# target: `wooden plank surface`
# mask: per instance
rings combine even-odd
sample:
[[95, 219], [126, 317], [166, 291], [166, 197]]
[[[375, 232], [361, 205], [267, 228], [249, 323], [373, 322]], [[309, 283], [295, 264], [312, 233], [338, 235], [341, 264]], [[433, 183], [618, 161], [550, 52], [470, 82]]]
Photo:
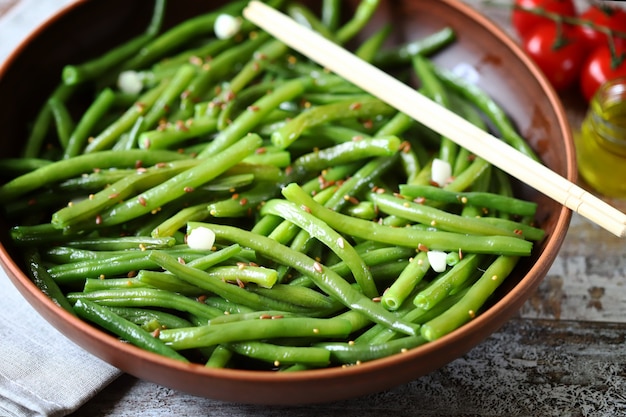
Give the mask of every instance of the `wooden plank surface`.
[[[194, 415], [227, 416], [270, 416], [301, 417], [327, 415], [368, 417], [385, 415], [404, 416], [608, 416], [626, 415], [626, 351], [624, 341], [626, 333], [626, 254], [624, 242], [575, 215], [569, 232], [559, 256], [541, 286], [514, 319], [469, 353], [430, 375], [382, 393], [334, 403], [303, 407], [266, 407], [231, 404], [196, 397], [124, 375], [76, 412], [72, 416], [146, 416], [150, 417]], [[513, 35], [509, 22], [510, 0], [466, 0]], [[584, 112], [584, 105], [572, 95], [564, 95], [563, 100], [573, 127], [577, 128]], [[16, 5], [21, 0], [0, 0], [0, 15]], [[626, 201], [612, 200], [613, 204], [625, 211]], [[586, 1], [578, 0], [580, 9], [586, 5]]]

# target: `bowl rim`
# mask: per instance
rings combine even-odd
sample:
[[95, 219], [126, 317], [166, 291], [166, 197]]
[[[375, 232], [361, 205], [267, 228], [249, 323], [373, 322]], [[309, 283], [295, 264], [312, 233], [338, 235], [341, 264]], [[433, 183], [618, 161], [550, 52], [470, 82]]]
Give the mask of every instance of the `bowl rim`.
[[[89, 343], [72, 341], [82, 347], [98, 344], [149, 363], [178, 371], [191, 372], [205, 377], [268, 384], [273, 382], [323, 380], [360, 374], [413, 360], [425, 353], [432, 353], [444, 345], [452, 345], [476, 333], [477, 328], [491, 328], [491, 333], [496, 330], [492, 324], [493, 317], [504, 314], [508, 316], [505, 321], [513, 314], [511, 306], [518, 306], [527, 299], [522, 295], [537, 287], [549, 265], [535, 263], [515, 287], [478, 316], [458, 329], [438, 339], [403, 353], [362, 363], [358, 366], [314, 369], [305, 372], [283, 373], [236, 369], [211, 369], [199, 364], [188, 364], [156, 354], [123, 342], [62, 309], [38, 289], [12, 258], [4, 244], [0, 242], [0, 263], [13, 284], [34, 309], [56, 328], [69, 326], [88, 336]], [[539, 83], [558, 119], [559, 130], [564, 136], [563, 140], [571, 145], [565, 149], [566, 178], [574, 183], [577, 178], [577, 170], [571, 130], [561, 100], [545, 76], [530, 57], [526, 55], [514, 39], [504, 32], [502, 28], [468, 4], [454, 0], [439, 0], [477, 22], [514, 53]], [[49, 25], [60, 19], [71, 10], [84, 4], [88, 0], [78, 0], [60, 8], [56, 13], [41, 23], [23, 39], [0, 66], [0, 78], [32, 41], [43, 33]], [[555, 258], [564, 240], [572, 214], [568, 208], [561, 206], [553, 233], [545, 238], [549, 240], [543, 250], [542, 256], [546, 255]], [[115, 366], [120, 364], [113, 358], [107, 358], [88, 349], [92, 353]], [[458, 350], [461, 355], [481, 342], [482, 338], [467, 348]]]

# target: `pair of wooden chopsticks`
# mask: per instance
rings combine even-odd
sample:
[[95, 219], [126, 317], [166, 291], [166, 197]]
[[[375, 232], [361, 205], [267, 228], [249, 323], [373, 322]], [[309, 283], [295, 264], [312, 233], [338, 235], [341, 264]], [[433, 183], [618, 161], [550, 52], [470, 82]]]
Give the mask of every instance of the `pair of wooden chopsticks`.
[[412, 88], [360, 59], [343, 48], [311, 30], [301, 25], [282, 13], [258, 1], [251, 1], [244, 11], [244, 16], [252, 22], [286, 44], [314, 61], [339, 75], [440, 134], [448, 138], [516, 178], [616, 235], [620, 237], [626, 236], [626, 215], [538, 162], [516, 150], [507, 144], [424, 96]]

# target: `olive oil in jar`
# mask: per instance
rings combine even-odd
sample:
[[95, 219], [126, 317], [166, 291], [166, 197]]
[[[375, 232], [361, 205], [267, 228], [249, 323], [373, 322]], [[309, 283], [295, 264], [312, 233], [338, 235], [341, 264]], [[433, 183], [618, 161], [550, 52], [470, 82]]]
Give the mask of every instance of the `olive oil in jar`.
[[605, 196], [610, 197], [622, 198], [626, 197], [626, 78], [610, 81], [601, 86], [591, 101], [588, 112], [582, 124], [580, 134], [576, 136], [576, 148], [579, 173], [586, 183]]

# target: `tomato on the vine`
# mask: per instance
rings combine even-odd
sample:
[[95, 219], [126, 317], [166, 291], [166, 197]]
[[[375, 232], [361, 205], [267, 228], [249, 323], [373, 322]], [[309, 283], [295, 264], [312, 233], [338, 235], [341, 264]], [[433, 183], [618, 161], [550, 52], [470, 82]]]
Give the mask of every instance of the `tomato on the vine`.
[[522, 47], [540, 68], [556, 90], [562, 90], [573, 85], [578, 79], [586, 54], [586, 49], [581, 47], [579, 34], [572, 26], [564, 25], [560, 29], [554, 24], [545, 24], [534, 28], [522, 41]]
[[583, 96], [589, 102], [597, 90], [606, 81], [622, 77], [626, 77], [626, 42], [616, 42], [616, 55], [612, 54], [609, 46], [605, 44], [595, 49], [587, 58], [583, 65], [580, 79], [581, 89]]
[[[598, 26], [615, 31], [626, 31], [626, 10], [622, 8], [603, 3], [599, 4], [594, 3], [585, 11], [579, 16], [583, 20], [589, 21]], [[591, 26], [582, 24], [577, 26], [581, 36], [587, 44], [590, 50], [600, 46], [604, 45], [608, 42], [608, 38], [606, 34], [596, 29]]]
[[573, 17], [577, 14], [574, 2], [573, 0], [515, 0], [511, 18], [513, 26], [520, 37], [523, 38], [529, 34], [533, 29], [543, 24], [548, 24], [555, 25], [554, 21], [547, 17], [542, 16], [534, 12], [522, 9], [540, 9], [549, 12], [558, 14], [562, 16], [568, 16]]

